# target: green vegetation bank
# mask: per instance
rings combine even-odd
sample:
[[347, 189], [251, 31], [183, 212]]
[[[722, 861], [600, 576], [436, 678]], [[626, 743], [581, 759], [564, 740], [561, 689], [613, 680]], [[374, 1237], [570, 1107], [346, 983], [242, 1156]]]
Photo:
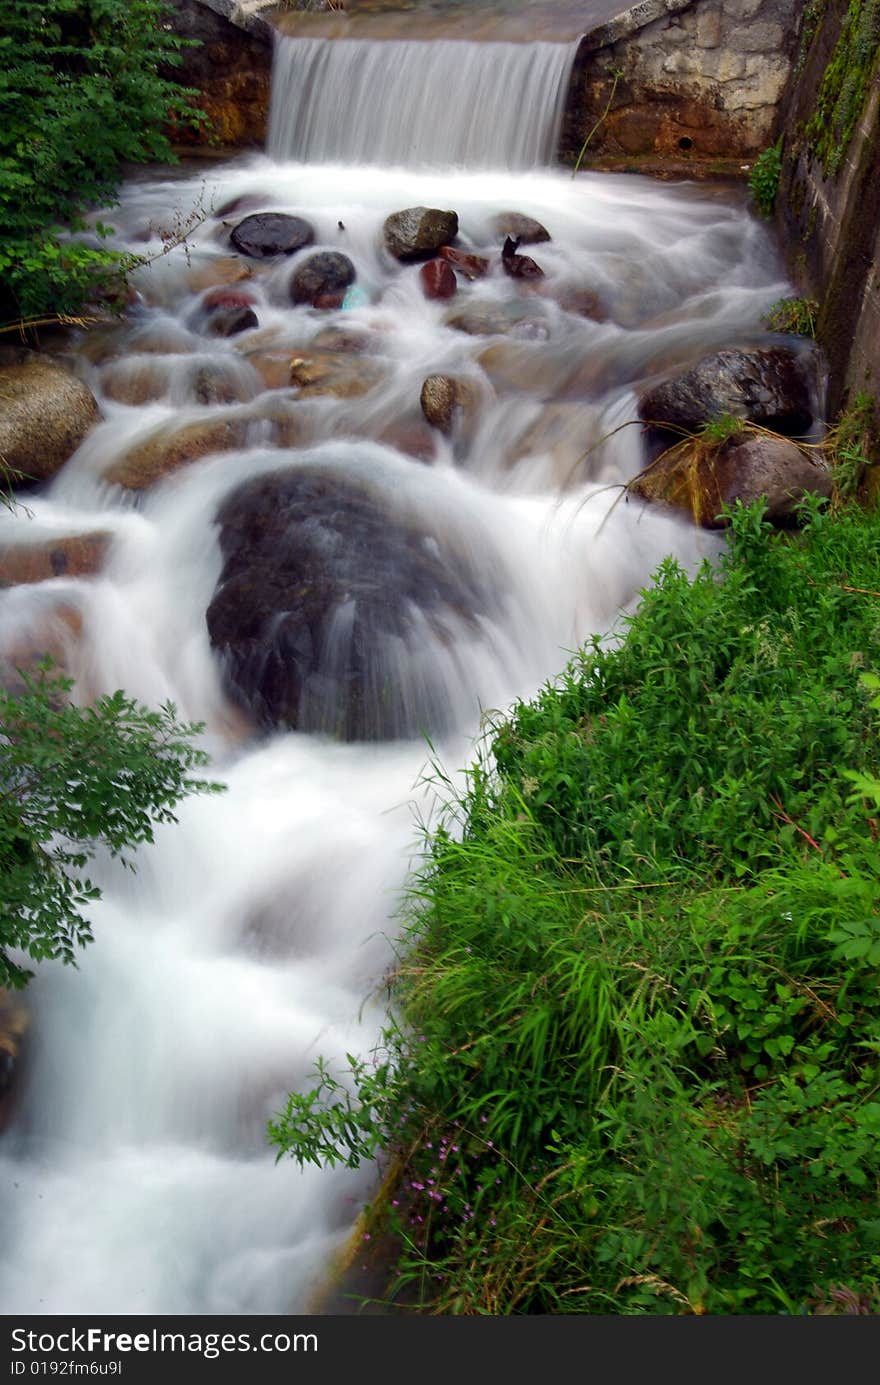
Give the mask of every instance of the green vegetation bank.
[[398, 1259], [388, 1301], [438, 1313], [866, 1313], [880, 1310], [880, 879], [877, 871], [880, 790], [880, 519], [850, 502], [830, 511], [810, 501], [799, 534], [773, 533], [756, 507], [735, 512], [726, 556], [691, 579], [670, 560], [612, 640], [594, 640], [540, 696], [490, 728], [463, 795], [450, 795], [446, 824], [432, 834], [408, 904], [400, 961], [390, 982], [394, 1018], [373, 1061], [344, 1076], [321, 1069], [315, 1089], [292, 1099], [270, 1129], [277, 1146], [300, 1160], [357, 1162], [382, 1151], [392, 1174], [363, 1231], [373, 1239], [390, 1227]]

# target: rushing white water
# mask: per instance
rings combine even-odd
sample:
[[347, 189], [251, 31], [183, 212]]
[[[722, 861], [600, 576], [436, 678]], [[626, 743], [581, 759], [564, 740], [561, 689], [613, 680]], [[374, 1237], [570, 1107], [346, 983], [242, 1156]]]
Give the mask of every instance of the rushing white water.
[[[533, 692], [591, 632], [607, 631], [669, 551], [691, 567], [719, 541], [672, 518], [622, 501], [620, 485], [644, 464], [635, 400], [642, 382], [713, 347], [761, 337], [760, 313], [787, 288], [767, 232], [728, 191], [613, 176], [407, 171], [251, 158], [194, 175], [131, 183], [113, 215], [121, 243], [160, 250], [159, 228], [199, 204], [209, 213], [182, 248], [138, 272], [141, 300], [123, 324], [82, 335], [75, 365], [98, 395], [104, 418], [50, 486], [14, 513], [0, 512], [0, 541], [9, 545], [101, 529], [112, 537], [101, 575], [20, 585], [0, 596], [0, 653], [46, 644], [64, 656], [82, 700], [117, 687], [153, 704], [172, 697], [183, 716], [201, 719], [223, 796], [191, 799], [138, 857], [136, 875], [98, 862], [103, 898], [93, 913], [95, 938], [76, 971], [44, 963], [28, 992], [33, 1024], [15, 1117], [0, 1143], [3, 1243], [0, 1308], [4, 1313], [275, 1313], [308, 1311], [332, 1255], [345, 1241], [374, 1173], [275, 1167], [264, 1123], [321, 1056], [340, 1064], [346, 1051], [368, 1055], [382, 1022], [381, 977], [392, 960], [397, 908], [432, 795], [419, 778], [431, 755], [423, 738], [347, 744], [297, 731], [254, 737], [230, 702], [204, 619], [221, 567], [215, 513], [241, 478], [278, 469], [352, 479], [380, 498], [390, 525], [411, 524], [469, 580], [476, 605], [438, 630], [413, 614], [400, 677], [421, 680], [446, 710], [435, 751], [451, 774], [467, 762], [482, 710]], [[381, 226], [388, 213], [417, 204], [458, 210], [461, 244], [493, 258], [488, 278], [460, 282], [451, 304], [424, 298], [417, 266], [400, 266], [382, 249]], [[242, 262], [259, 326], [226, 339], [205, 334], [204, 294], [231, 276], [230, 227], [252, 209], [290, 211], [311, 221], [316, 245], [288, 259]], [[135, 491], [109, 479], [112, 468], [159, 429], [223, 420], [239, 427], [234, 443]], [[361, 305], [323, 312], [289, 302], [290, 275], [314, 249], [344, 250], [356, 266]], [[502, 273], [492, 216], [510, 208], [540, 218], [553, 239], [531, 248], [546, 272], [538, 293]], [[430, 372], [450, 372], [473, 384], [473, 412], [448, 438], [427, 429], [418, 410], [420, 384]], [[279, 384], [273, 373], [329, 342], [335, 368], [365, 371], [363, 391], [313, 397]], [[497, 127], [501, 162], [515, 161], [511, 118], [485, 110], [479, 123]], [[354, 558], [370, 574], [377, 556], [365, 547]], [[461, 311], [484, 331], [455, 329]], [[372, 153], [395, 158], [383, 136]]]
[[315, 163], [336, 162], [381, 165], [526, 169], [547, 166], [555, 154], [570, 74], [578, 44], [394, 40], [372, 41], [315, 38], [279, 40], [275, 48], [268, 148], [271, 156]]

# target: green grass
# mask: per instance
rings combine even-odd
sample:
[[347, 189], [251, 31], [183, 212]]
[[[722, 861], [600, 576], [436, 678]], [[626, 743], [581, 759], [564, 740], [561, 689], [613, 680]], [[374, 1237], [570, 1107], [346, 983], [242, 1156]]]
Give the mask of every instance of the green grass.
[[869, 671], [880, 668], [880, 524], [876, 514], [841, 505], [833, 515], [810, 501], [799, 535], [775, 535], [755, 507], [735, 513], [725, 560], [691, 579], [670, 559], [612, 642], [594, 639], [540, 695], [490, 726], [462, 795], [450, 794], [445, 824], [426, 838], [424, 863], [413, 882], [382, 1052], [291, 1101], [271, 1129], [278, 1150], [304, 1162], [354, 1161], [382, 1152], [400, 1167], [393, 1194], [372, 1208], [372, 1228], [393, 1227], [401, 1250], [389, 1297], [425, 1313], [779, 1314], [876, 1311], [880, 1261], [880, 945], [878, 680]]
[[819, 307], [817, 300], [801, 297], [790, 297], [778, 300], [772, 304], [764, 318], [765, 323], [769, 330], [778, 332], [798, 335], [815, 339]]

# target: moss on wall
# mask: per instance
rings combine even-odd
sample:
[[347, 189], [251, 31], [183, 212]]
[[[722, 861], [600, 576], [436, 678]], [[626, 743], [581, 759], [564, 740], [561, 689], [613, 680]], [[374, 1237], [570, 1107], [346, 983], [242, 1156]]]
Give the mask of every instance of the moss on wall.
[[[864, 106], [871, 81], [880, 55], [880, 0], [850, 0], [837, 43], [824, 71], [813, 114], [806, 128], [806, 138], [828, 177], [838, 174]], [[819, 12], [810, 14], [810, 24], [818, 28]]]

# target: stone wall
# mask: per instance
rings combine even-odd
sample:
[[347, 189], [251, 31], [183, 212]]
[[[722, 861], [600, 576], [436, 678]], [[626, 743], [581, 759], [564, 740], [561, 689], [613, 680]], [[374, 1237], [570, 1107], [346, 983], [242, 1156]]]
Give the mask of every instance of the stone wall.
[[[777, 216], [783, 231], [791, 272], [801, 291], [819, 302], [818, 335], [829, 361], [828, 417], [834, 418], [848, 397], [864, 390], [880, 402], [880, 45], [875, 34], [873, 54], [868, 59], [864, 98], [849, 139], [832, 145], [834, 157], [829, 161], [822, 137], [831, 121], [819, 108], [827, 71], [842, 58], [838, 47], [850, 0], [826, 0], [817, 21], [805, 35], [785, 113], [783, 169], [777, 201]], [[853, 64], [845, 63], [847, 81], [854, 81]]]
[[797, 14], [802, 6], [787, 0], [646, 0], [584, 38], [576, 62], [563, 139], [563, 159], [575, 158], [590, 128], [599, 123], [589, 141], [587, 164], [622, 158], [706, 162], [751, 159], [773, 141], [779, 124], [781, 100], [792, 68]]
[[[586, 33], [577, 53], [559, 153], [563, 162], [573, 162], [588, 131], [599, 122], [589, 144], [589, 164], [609, 167], [609, 161], [653, 159], [651, 171], [681, 174], [683, 165], [710, 172], [755, 156], [773, 140], [778, 125], [780, 99], [790, 72], [801, 0], [642, 0]], [[179, 17], [175, 26], [184, 36], [201, 38], [204, 46], [187, 54], [184, 78], [201, 92], [216, 141], [223, 145], [261, 146], [265, 136], [271, 63], [273, 0], [173, 0]], [[614, 12], [614, 5], [583, 7], [585, 15]], [[530, 10], [536, 31], [541, 32], [542, 16], [537, 6]], [[393, 7], [410, 8], [413, 0], [387, 0]], [[566, 0], [565, 16], [574, 13], [570, 0]]]
[[176, 13], [173, 27], [182, 38], [198, 40], [198, 46], [184, 50], [183, 66], [169, 70], [174, 79], [198, 90], [198, 103], [208, 116], [208, 126], [198, 133], [181, 126], [171, 133], [175, 143], [222, 148], [264, 148], [268, 113], [273, 44], [272, 28], [260, 14], [254, 0], [246, 7], [228, 0], [172, 0]]

